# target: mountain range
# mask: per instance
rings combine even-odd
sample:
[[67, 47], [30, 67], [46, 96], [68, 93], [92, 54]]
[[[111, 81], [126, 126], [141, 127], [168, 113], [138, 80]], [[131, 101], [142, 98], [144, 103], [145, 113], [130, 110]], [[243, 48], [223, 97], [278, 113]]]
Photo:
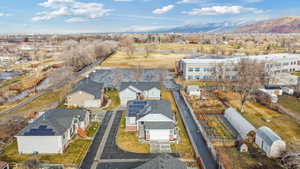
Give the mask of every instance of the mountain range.
[[255, 22], [242, 22], [244, 21], [236, 22], [214, 22], [203, 24], [192, 24], [181, 26], [170, 28], [160, 29], [156, 29], [149, 31], [146, 32], [149, 33], [171, 33], [169, 32], [178, 33], [233, 33], [231, 32], [238, 33], [300, 33], [300, 17], [285, 17], [283, 18], [271, 19], [271, 20]]

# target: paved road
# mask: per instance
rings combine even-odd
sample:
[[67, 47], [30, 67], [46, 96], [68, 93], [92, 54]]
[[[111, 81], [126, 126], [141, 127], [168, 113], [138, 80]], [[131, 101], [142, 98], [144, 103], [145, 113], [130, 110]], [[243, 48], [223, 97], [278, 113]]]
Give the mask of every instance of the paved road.
[[13, 107], [9, 109], [2, 112], [0, 112], [0, 114], [7, 114], [13, 112], [14, 112], [30, 103], [38, 98], [43, 95], [53, 90], [57, 89], [70, 82], [71, 81], [72, 81], [79, 77], [101, 63], [111, 55], [111, 54], [106, 57], [104, 57], [100, 59], [94, 63], [87, 66], [80, 71], [76, 73], [75, 73], [71, 76], [57, 84], [47, 89], [39, 91], [38, 93], [33, 96], [26, 99], [22, 101]]
[[102, 122], [100, 127], [97, 132], [91, 145], [85, 157], [80, 166], [80, 169], [89, 169], [91, 168], [93, 163], [94, 163], [94, 159], [97, 154], [100, 144], [105, 133], [107, 127], [112, 115], [112, 112], [108, 111], [105, 116]]
[[172, 90], [173, 94], [173, 95], [177, 103], [181, 113], [184, 119], [185, 124], [190, 133], [192, 138], [189, 138], [193, 140], [196, 145], [197, 149], [194, 151], [197, 151], [204, 163], [203, 165], [204, 165], [206, 169], [216, 169], [218, 168], [218, 164], [214, 159], [210, 151], [207, 146], [205, 141], [203, 137], [198, 131], [199, 130], [197, 125], [191, 114], [191, 113], [188, 108], [179, 92], [179, 90]]

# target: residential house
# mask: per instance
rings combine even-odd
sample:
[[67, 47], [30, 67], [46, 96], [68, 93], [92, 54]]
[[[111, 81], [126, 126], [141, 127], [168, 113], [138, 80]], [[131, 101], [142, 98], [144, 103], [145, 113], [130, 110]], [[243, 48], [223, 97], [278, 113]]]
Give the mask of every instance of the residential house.
[[189, 96], [199, 96], [200, 98], [201, 92], [200, 87], [196, 85], [189, 85], [188, 87], [187, 85], [186, 91]]
[[141, 101], [129, 101], [127, 107], [128, 109], [126, 113], [126, 131], [136, 131], [139, 138], [146, 141], [173, 141], [177, 139], [176, 121], [173, 113], [171, 110], [171, 105], [169, 101], [165, 100], [145, 100]]
[[258, 146], [259, 147], [265, 152], [268, 157], [274, 157], [276, 158], [281, 156], [282, 152], [284, 152], [286, 149], [286, 144], [274, 131], [269, 128], [265, 126], [261, 126], [256, 132], [256, 135], [255, 142]]
[[89, 118], [90, 114], [88, 110], [84, 109], [71, 109], [57, 108], [55, 109], [51, 109], [46, 112], [30, 124], [15, 136], [17, 138], [18, 152], [21, 154], [30, 154], [34, 153], [49, 154], [62, 154], [72, 138], [79, 132], [87, 128], [90, 120]]
[[120, 86], [120, 93], [119, 91], [120, 101], [122, 106], [126, 106], [128, 101], [135, 100], [159, 100], [161, 97], [160, 87], [160, 83], [158, 82], [122, 82]]
[[86, 107], [84, 108], [93, 107], [101, 107], [101, 106], [103, 99], [103, 92], [104, 92], [102, 83], [98, 83], [89, 79], [90, 78], [85, 78], [77, 83], [70, 94], [67, 97], [66, 101], [66, 105], [74, 107]]
[[182, 162], [175, 158], [170, 155], [166, 154], [162, 154], [155, 158], [135, 168], [136, 169], [187, 169], [187, 166]]

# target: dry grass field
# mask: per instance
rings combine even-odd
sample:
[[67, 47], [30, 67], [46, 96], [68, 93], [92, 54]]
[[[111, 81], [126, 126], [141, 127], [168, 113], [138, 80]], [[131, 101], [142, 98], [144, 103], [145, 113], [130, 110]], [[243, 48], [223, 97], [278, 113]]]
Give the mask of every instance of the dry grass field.
[[[300, 126], [296, 121], [295, 119], [286, 114], [282, 114], [273, 110], [270, 109], [262, 105], [255, 103], [251, 101], [248, 101], [245, 106], [245, 112], [241, 114], [248, 120], [257, 128], [258, 128], [264, 125], [269, 127], [273, 130], [286, 141], [287, 145], [292, 149], [298, 149], [300, 148], [298, 144], [296, 144], [297, 140], [300, 140]], [[225, 93], [221, 93], [229, 99], [228, 103], [232, 106], [238, 109], [239, 109], [240, 106], [238, 96], [237, 94], [231, 92], [227, 92]]]
[[128, 57], [125, 52], [121, 51], [118, 51], [117, 53], [112, 56], [110, 56], [107, 60], [102, 63], [102, 66], [110, 66], [124, 68], [130, 68], [138, 66], [140, 66], [144, 68], [161, 68], [174, 69], [176, 60], [177, 60], [186, 56], [183, 54], [167, 54], [155, 53], [151, 53], [149, 57], [145, 57], [145, 53], [143, 52], [136, 52], [132, 57]]

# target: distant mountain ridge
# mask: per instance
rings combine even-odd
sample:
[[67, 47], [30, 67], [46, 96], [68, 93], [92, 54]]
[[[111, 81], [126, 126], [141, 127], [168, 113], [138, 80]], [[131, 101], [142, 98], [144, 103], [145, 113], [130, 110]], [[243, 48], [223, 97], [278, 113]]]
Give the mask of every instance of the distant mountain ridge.
[[281, 18], [264, 21], [258, 22], [257, 23], [244, 26], [241, 27], [236, 29], [234, 32], [237, 33], [300, 33], [300, 17], [283, 17], [285, 18]]

